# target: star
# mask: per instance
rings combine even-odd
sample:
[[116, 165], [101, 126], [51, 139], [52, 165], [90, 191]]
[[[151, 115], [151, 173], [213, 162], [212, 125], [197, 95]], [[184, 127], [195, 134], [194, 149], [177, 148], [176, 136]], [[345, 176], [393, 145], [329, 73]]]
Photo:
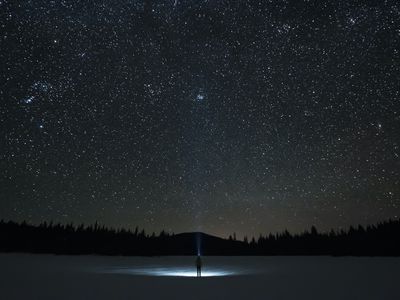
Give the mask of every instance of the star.
[[201, 101], [205, 99], [205, 98], [204, 94], [200, 93], [196, 95], [196, 99], [197, 101]]
[[28, 104], [32, 103], [35, 98], [34, 96], [30, 96], [24, 99], [23, 100], [24, 103]]

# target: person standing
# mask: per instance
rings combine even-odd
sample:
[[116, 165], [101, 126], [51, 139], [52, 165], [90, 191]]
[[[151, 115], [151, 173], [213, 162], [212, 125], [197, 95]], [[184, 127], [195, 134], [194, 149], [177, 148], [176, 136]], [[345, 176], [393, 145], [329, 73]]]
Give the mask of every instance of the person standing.
[[201, 277], [201, 275], [202, 261], [200, 255], [198, 255], [196, 260], [197, 276], [197, 277]]

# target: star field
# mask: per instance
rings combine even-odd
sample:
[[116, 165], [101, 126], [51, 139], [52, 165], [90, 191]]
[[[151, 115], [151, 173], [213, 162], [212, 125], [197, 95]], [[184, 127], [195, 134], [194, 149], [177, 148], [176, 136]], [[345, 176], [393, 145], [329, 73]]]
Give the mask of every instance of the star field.
[[199, 230], [223, 236], [233, 233], [253, 235], [284, 230], [298, 232], [315, 225], [322, 230], [376, 222], [400, 217], [400, 5], [399, 1], [287, 0], [251, 1], [197, 0], [125, 0], [109, 1], [57, 0], [14, 1], [0, 0], [0, 218], [36, 222], [52, 220], [58, 222], [95, 223], [131, 228], [137, 225], [149, 231], [167, 230], [176, 232]]

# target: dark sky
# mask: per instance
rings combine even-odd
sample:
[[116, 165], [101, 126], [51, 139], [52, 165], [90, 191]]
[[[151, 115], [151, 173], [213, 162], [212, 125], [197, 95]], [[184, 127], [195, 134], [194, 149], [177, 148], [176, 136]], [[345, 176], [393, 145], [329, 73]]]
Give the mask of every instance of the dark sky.
[[223, 236], [232, 233], [254, 235], [284, 230], [299, 232], [314, 224], [322, 230], [376, 222], [400, 216], [400, 1], [302, 0], [239, 1], [207, 0], [164, 1], [126, 0], [36, 0], [28, 1], [0, 0], [0, 218], [16, 220], [91, 223], [98, 221], [106, 225], [132, 228], [137, 225], [149, 231], [165, 229], [176, 232], [198, 230]]

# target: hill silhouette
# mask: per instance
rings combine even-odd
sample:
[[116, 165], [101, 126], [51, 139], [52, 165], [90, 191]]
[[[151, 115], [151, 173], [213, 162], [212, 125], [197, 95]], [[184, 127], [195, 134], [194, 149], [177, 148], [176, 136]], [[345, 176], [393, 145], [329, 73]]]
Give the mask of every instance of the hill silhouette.
[[332, 230], [328, 233], [319, 233], [314, 226], [308, 231], [294, 235], [286, 232], [261, 236], [257, 239], [253, 237], [250, 242], [246, 237], [242, 240], [236, 240], [235, 234], [226, 239], [200, 232], [191, 232], [176, 234], [170, 234], [164, 231], [157, 234], [148, 234], [142, 229], [131, 230], [106, 228], [97, 224], [86, 226], [82, 225], [43, 223], [39, 225], [32, 225], [25, 222], [20, 223], [0, 221], [0, 252], [20, 252], [66, 254], [133, 255], [153, 256], [158, 255], [217, 255], [343, 255], [366, 256], [400, 256], [400, 221], [389, 220], [375, 225], [353, 227], [337, 232]]
[[169, 242], [174, 245], [178, 245], [184, 249], [189, 250], [184, 254], [190, 255], [197, 254], [199, 251], [201, 255], [225, 255], [229, 252], [229, 255], [240, 255], [241, 252], [246, 250], [246, 244], [241, 241], [237, 241], [229, 240], [201, 232], [188, 232], [174, 235], [170, 236]]

